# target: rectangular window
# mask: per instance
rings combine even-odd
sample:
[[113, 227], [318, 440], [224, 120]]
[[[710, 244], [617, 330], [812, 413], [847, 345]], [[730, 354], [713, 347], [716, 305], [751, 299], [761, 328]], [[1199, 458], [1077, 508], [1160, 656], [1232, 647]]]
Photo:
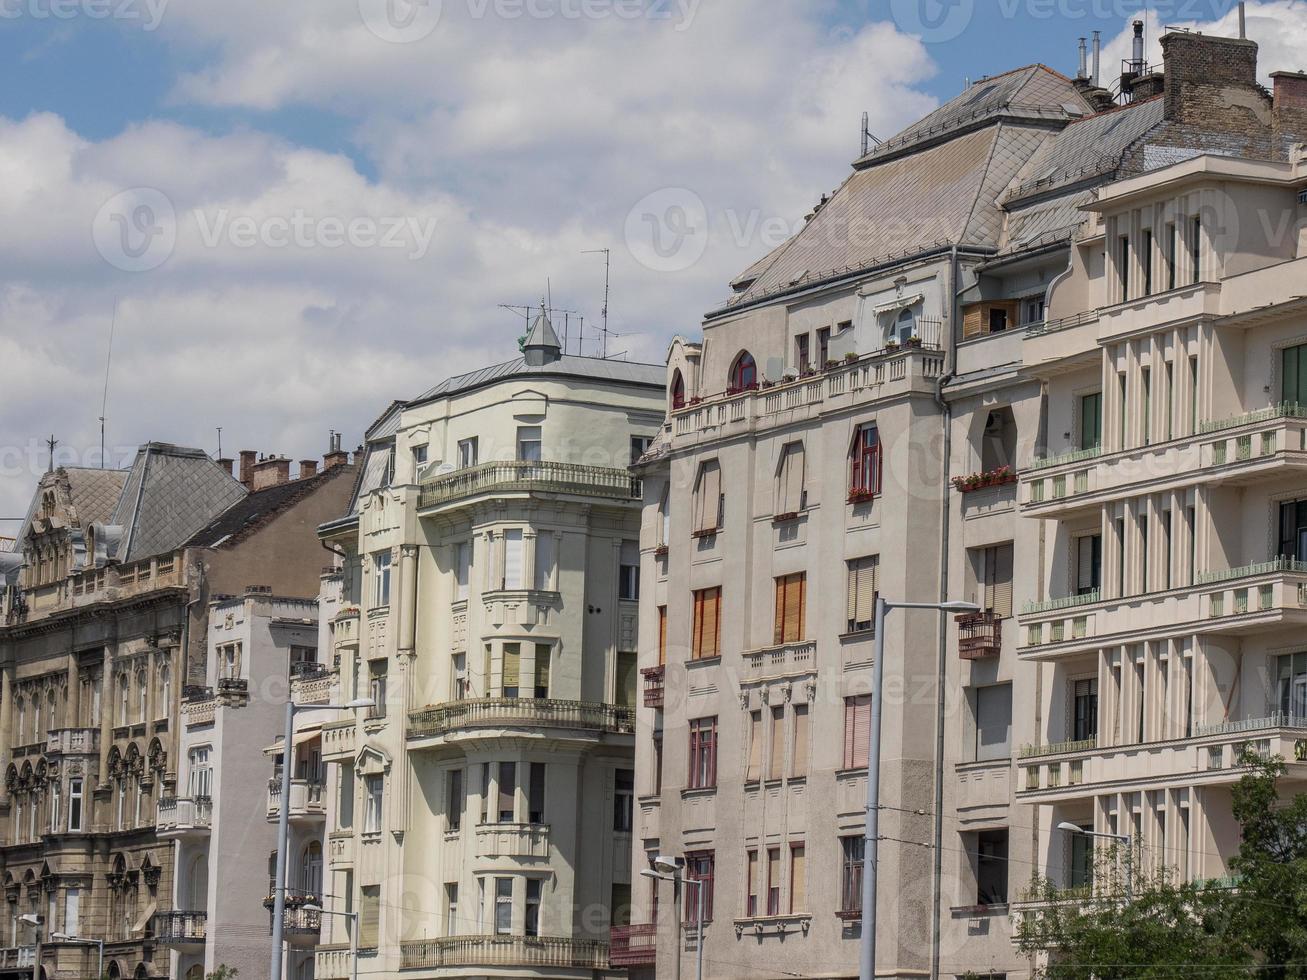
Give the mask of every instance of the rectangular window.
[[555, 576], [556, 568], [555, 556], [557, 548], [557, 540], [552, 533], [542, 533], [536, 538], [535, 547], [534, 576], [534, 588], [540, 591], [557, 591], [557, 585]]
[[359, 948], [377, 949], [379, 941], [380, 885], [360, 886], [359, 925]]
[[498, 823], [514, 823], [516, 818], [516, 762], [499, 762], [497, 772], [497, 803], [496, 810]]
[[653, 436], [637, 435], [630, 436], [630, 464], [633, 465], [639, 462], [652, 444], [653, 440]]
[[512, 927], [512, 889], [513, 879], [506, 877], [496, 877], [495, 882], [495, 907], [494, 911], [495, 931], [497, 935], [510, 935]]
[[757, 783], [761, 777], [763, 742], [762, 715], [761, 711], [755, 710], [750, 712], [748, 726], [748, 760], [746, 770], [746, 783]]
[[878, 593], [878, 556], [868, 556], [847, 561], [847, 607], [846, 627], [849, 634], [870, 631], [874, 628], [875, 601]]
[[809, 740], [809, 707], [805, 703], [794, 706], [794, 725], [791, 770], [792, 777], [798, 778], [807, 776], [808, 764]]
[[366, 803], [364, 827], [364, 833], [380, 833], [382, 829], [383, 807], [383, 776], [379, 774], [365, 776]]
[[546, 763], [531, 762], [529, 766], [528, 811], [528, 822], [534, 824], [544, 824], [546, 820], [545, 814], [547, 775]]
[[1177, 286], [1177, 266], [1179, 250], [1177, 226], [1173, 223], [1167, 224], [1167, 290], [1174, 290]]
[[423, 445], [412, 447], [411, 451], [415, 477], [416, 477], [420, 468], [427, 463], [428, 455], [428, 446]]
[[502, 586], [503, 590], [520, 590], [525, 588], [524, 575], [524, 534], [522, 528], [506, 529], [503, 536], [504, 560]]
[[56, 779], [51, 785], [48, 806], [48, 824], [50, 833], [56, 833], [58, 829], [58, 824], [61, 808], [61, 783]]
[[480, 823], [484, 824], [489, 822], [489, 812], [491, 788], [491, 763], [483, 762], [481, 766], [480, 798], [481, 802]]
[[1153, 256], [1154, 244], [1154, 238], [1152, 230], [1145, 230], [1143, 235], [1142, 256], [1144, 275], [1144, 296], [1152, 295], [1154, 288], [1154, 260]]
[[877, 427], [873, 424], [859, 426], [855, 436], [851, 459], [850, 495], [863, 497], [879, 495], [881, 489], [881, 457], [880, 444]]
[[806, 603], [806, 572], [775, 578], [775, 599], [774, 644], [802, 642], [806, 635], [805, 611]]
[[537, 878], [532, 878], [526, 880], [526, 888], [524, 918], [524, 934], [529, 937], [539, 936], [539, 922], [543, 882]]
[[692, 659], [696, 660], [713, 658], [720, 655], [721, 598], [722, 594], [720, 586], [694, 591], [692, 646]]
[[713, 459], [701, 465], [696, 482], [693, 503], [694, 531], [700, 536], [712, 534], [721, 528], [724, 508], [720, 465]]
[[348, 829], [353, 827], [355, 782], [354, 768], [351, 763], [343, 763], [337, 767], [337, 803], [338, 813], [337, 826], [341, 829]]
[[689, 788], [695, 789], [716, 788], [717, 755], [717, 717], [691, 720], [689, 728]]
[[379, 552], [374, 555], [374, 592], [373, 596], [374, 606], [379, 607], [389, 606], [390, 600], [392, 553], [388, 550]]
[[1013, 545], [1009, 543], [990, 547], [971, 550], [972, 570], [975, 584], [974, 593], [976, 602], [985, 610], [993, 613], [1000, 618], [1011, 618], [1013, 611]]
[[1045, 316], [1045, 297], [1041, 295], [1036, 297], [1028, 298], [1021, 303], [1022, 326], [1027, 326], [1044, 322]]
[[459, 934], [458, 893], [459, 887], [457, 882], [450, 882], [445, 884], [445, 910], [446, 914], [445, 931], [445, 936], [455, 936]]
[[975, 688], [976, 735], [975, 756], [976, 761], [990, 761], [1010, 758], [1011, 751], [1012, 689], [1010, 683]]
[[[80, 887], [70, 887], [65, 890], [64, 913], [64, 933], [69, 936], [77, 938], [80, 934], [79, 924], [80, 916]], [[52, 928], [53, 923], [49, 923]]]
[[1120, 441], [1117, 448], [1122, 449], [1126, 448], [1127, 434], [1128, 392], [1127, 377], [1125, 373], [1118, 373], [1120, 420], [1119, 430]]
[[1298, 653], [1276, 657], [1276, 674], [1280, 712], [1299, 722], [1307, 718], [1307, 653]]
[[1004, 307], [991, 307], [988, 312], [988, 332], [992, 334], [997, 333], [1006, 332], [1008, 325], [1008, 310]]
[[817, 329], [817, 339], [818, 355], [817, 366], [823, 368], [830, 362], [829, 347], [831, 336], [831, 328], [827, 327]]
[[1118, 271], [1120, 287], [1120, 297], [1122, 302], [1127, 301], [1131, 298], [1130, 269], [1131, 257], [1130, 236], [1121, 236], [1118, 241]]
[[747, 895], [746, 902], [746, 917], [755, 917], [758, 913], [758, 875], [759, 871], [758, 853], [756, 849], [748, 849], [746, 853], [746, 891]]
[[1073, 687], [1073, 725], [1072, 738], [1076, 741], [1084, 741], [1096, 738], [1098, 730], [1098, 682], [1094, 677], [1075, 681]]
[[1008, 830], [981, 831], [977, 836], [977, 857], [976, 866], [977, 888], [977, 904], [984, 906], [1006, 905], [1008, 898]]
[[462, 816], [464, 807], [463, 774], [463, 769], [455, 769], [447, 772], [446, 811], [447, 829], [452, 832], [458, 832], [461, 828]]
[[659, 636], [658, 643], [659, 658], [658, 663], [661, 667], [667, 663], [667, 649], [668, 611], [666, 605], [657, 607]]
[[784, 707], [779, 705], [771, 707], [770, 730], [769, 737], [770, 749], [768, 767], [768, 780], [778, 780], [784, 777]]
[[521, 665], [520, 644], [516, 643], [505, 643], [502, 647], [501, 688], [501, 698], [518, 698], [520, 694]]
[[83, 830], [83, 779], [79, 777], [69, 779], [69, 809], [68, 832], [79, 832]]
[[1152, 430], [1153, 418], [1151, 413], [1152, 407], [1152, 377], [1150, 368], [1141, 368], [1141, 380], [1144, 403], [1143, 416], [1141, 420], [1143, 428], [1143, 443], [1146, 447], [1152, 443]]
[[1102, 548], [1102, 535], [1083, 535], [1076, 539], [1077, 559], [1077, 595], [1087, 595], [1101, 587]]
[[550, 682], [550, 664], [552, 648], [549, 644], [535, 644], [535, 651], [533, 689], [535, 699], [545, 699], [549, 698]]
[[1194, 217], [1192, 221], [1190, 247], [1191, 251], [1192, 283], [1197, 284], [1202, 281], [1202, 270], [1201, 266], [1202, 252], [1202, 217]]
[[517, 433], [518, 460], [525, 462], [540, 462], [542, 458], [542, 443], [541, 426], [518, 426]]
[[800, 373], [805, 373], [810, 370], [811, 366], [810, 353], [810, 335], [807, 333], [796, 335], [795, 342], [795, 348], [796, 366]]
[[478, 464], [478, 441], [476, 437], [459, 441], [457, 449], [458, 468], [468, 468]]
[[865, 839], [861, 834], [840, 837], [842, 863], [841, 886], [841, 900], [840, 911], [847, 913], [860, 912], [862, 907], [862, 888]]
[[1080, 440], [1079, 449], [1088, 450], [1100, 447], [1102, 443], [1102, 392], [1096, 392], [1092, 394], [1081, 396], [1079, 403], [1080, 409]]
[[[611, 925], [617, 929], [631, 925], [631, 884], [615, 882], [611, 885], [610, 895]], [[650, 921], [657, 922], [656, 915], [653, 915]]]
[[806, 848], [804, 844], [796, 843], [790, 846], [790, 891], [789, 914], [801, 913], [807, 910], [806, 897]]
[[767, 890], [766, 915], [771, 916], [776, 916], [780, 914], [781, 902], [781, 880], [780, 847], [767, 848]]
[[843, 770], [865, 769], [868, 763], [871, 705], [871, 695], [860, 695], [844, 698], [845, 712]]
[[[1085, 834], [1069, 834], [1069, 852], [1068, 886], [1074, 889], [1085, 889], [1093, 884], [1093, 838]], [[1083, 830], [1092, 830], [1091, 826], [1085, 826]]]
[[455, 586], [454, 595], [455, 601], [463, 601], [469, 598], [469, 590], [471, 555], [471, 542], [461, 542], [454, 546]]
[[615, 788], [613, 830], [622, 833], [632, 833], [633, 827], [634, 775], [634, 771], [629, 769], [617, 769], [615, 773]]
[[1281, 400], [1286, 403], [1307, 407], [1307, 344], [1282, 349], [1281, 355]]
[[[685, 876], [688, 881], [702, 882], [703, 922], [711, 922], [713, 913], [713, 885], [715, 873], [714, 851], [687, 852]], [[696, 921], [696, 904], [699, 899], [699, 888], [690, 886], [685, 889], [686, 896], [685, 901], [686, 922]]]
[[369, 695], [374, 704], [367, 709], [367, 718], [372, 719], [378, 719], [386, 717], [387, 701], [387, 682], [386, 663], [382, 661], [369, 663], [370, 685]]
[[807, 495], [805, 487], [806, 473], [806, 456], [803, 442], [794, 442], [783, 447], [777, 474], [777, 497], [775, 508], [777, 515], [799, 514], [807, 508]]
[[631, 601], [638, 600], [640, 584], [640, 560], [638, 543], [634, 541], [623, 541], [620, 546], [618, 575], [619, 591], [619, 599]]

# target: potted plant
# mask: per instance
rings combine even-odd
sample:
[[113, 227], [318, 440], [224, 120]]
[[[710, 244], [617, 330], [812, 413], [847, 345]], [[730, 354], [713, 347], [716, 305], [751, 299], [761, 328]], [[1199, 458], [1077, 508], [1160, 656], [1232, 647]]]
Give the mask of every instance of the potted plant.
[[915, 335], [908, 338], [905, 342], [905, 346], [909, 348], [915, 348], [919, 349], [922, 345], [922, 341], [920, 337]]
[[844, 364], [854, 364], [858, 359], [858, 355], [852, 351], [844, 355]]

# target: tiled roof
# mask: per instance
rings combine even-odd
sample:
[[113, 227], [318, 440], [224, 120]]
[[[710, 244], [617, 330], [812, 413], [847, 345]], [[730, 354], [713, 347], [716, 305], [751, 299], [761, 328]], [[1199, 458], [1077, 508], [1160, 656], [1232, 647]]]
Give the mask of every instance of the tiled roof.
[[163, 443], [149, 443], [139, 449], [109, 523], [124, 528], [116, 557], [119, 561], [129, 562], [175, 550], [213, 519], [246, 495], [244, 487], [202, 451]]
[[127, 474], [125, 470], [62, 467], [61, 474], [66, 476], [71, 500], [81, 527], [106, 520], [112, 512], [121, 493]]

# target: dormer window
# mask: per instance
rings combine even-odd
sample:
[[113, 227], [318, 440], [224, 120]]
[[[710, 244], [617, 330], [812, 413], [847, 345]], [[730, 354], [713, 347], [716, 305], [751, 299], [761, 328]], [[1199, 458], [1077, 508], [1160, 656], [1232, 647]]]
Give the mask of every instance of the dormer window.
[[753, 357], [748, 351], [740, 353], [735, 360], [730, 371], [728, 393], [732, 394], [751, 389], [757, 386], [758, 379], [756, 363]]

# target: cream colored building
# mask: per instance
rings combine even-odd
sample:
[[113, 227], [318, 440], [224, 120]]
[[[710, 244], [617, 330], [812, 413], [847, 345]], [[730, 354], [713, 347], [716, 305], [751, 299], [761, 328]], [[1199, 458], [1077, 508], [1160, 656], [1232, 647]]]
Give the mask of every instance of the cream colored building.
[[330, 626], [342, 700], [370, 697], [378, 706], [337, 722], [301, 726], [293, 752], [318, 751], [328, 764], [325, 835], [327, 910], [318, 949], [316, 977], [347, 978], [353, 914], [358, 916], [359, 975], [374, 977], [519, 976], [573, 978], [609, 976], [608, 931], [629, 909], [640, 518], [639, 491], [627, 468], [656, 432], [663, 416], [662, 367], [565, 355], [547, 319], [537, 319], [520, 358], [448, 380], [412, 401], [396, 403], [369, 432], [363, 473], [350, 514], [320, 528], [323, 543], [342, 554], [342, 604]]
[[[1197, 877], [1221, 877], [1238, 840], [1228, 809], [1234, 751], [1243, 742], [1296, 759], [1306, 746], [1297, 693], [1307, 687], [1302, 631], [1307, 505], [1299, 511], [1304, 391], [1287, 368], [1307, 342], [1302, 290], [1307, 78], [1277, 73], [1274, 94], [1258, 87], [1253, 42], [1175, 33], [1164, 38], [1165, 66], [1133, 70], [1121, 106], [1093, 82], [1036, 66], [976, 82], [966, 93], [868, 154], [796, 237], [736, 279], [734, 300], [704, 320], [702, 342], [676, 341], [668, 360], [668, 422], [638, 471], [645, 481], [641, 663], [646, 688], [637, 723], [638, 871], [658, 852], [684, 858], [689, 876], [711, 882], [706, 977], [856, 976], [872, 594], [911, 601], [972, 600], [985, 611], [957, 622], [928, 612], [892, 612], [887, 625], [877, 974], [888, 976], [1029, 975], [1011, 937], [1034, 872], [1073, 888], [1087, 885], [1088, 839], [1054, 829], [1062, 821], [1134, 837], [1143, 859]], [[614, 933], [614, 958], [644, 976], [694, 969], [693, 906], [664, 883], [635, 890], [635, 925]]]

